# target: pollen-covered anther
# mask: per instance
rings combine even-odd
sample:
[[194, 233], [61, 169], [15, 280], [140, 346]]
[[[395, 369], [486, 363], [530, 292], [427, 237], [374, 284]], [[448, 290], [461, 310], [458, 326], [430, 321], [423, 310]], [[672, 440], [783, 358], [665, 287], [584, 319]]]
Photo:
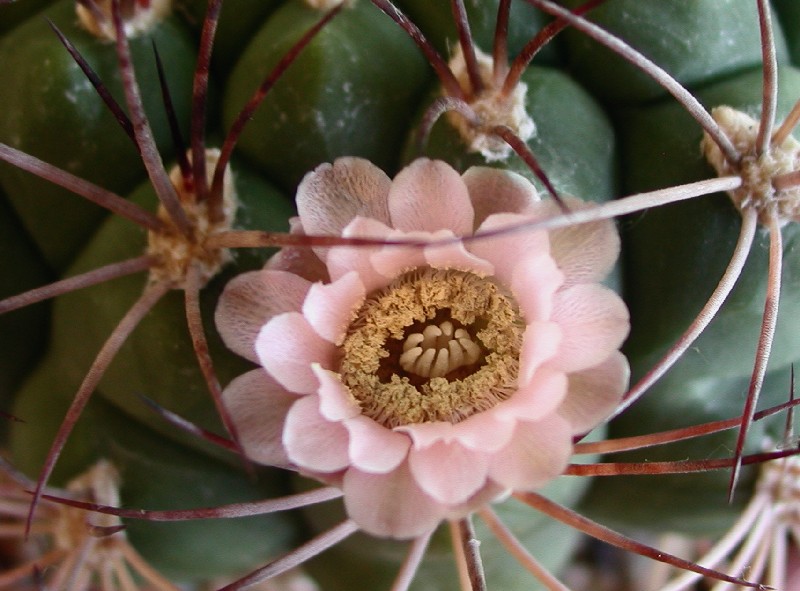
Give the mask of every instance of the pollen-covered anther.
[[[186, 236], [177, 229], [165, 208], [160, 205], [157, 216], [165, 222], [167, 229], [159, 232], [151, 231], [148, 235], [148, 254], [154, 257], [158, 262], [150, 271], [150, 282], [168, 282], [179, 288], [185, 287], [189, 270], [194, 267], [199, 269], [203, 285], [217, 274], [223, 266], [233, 259], [228, 249], [208, 248], [205, 243], [211, 235], [231, 229], [238, 204], [230, 169], [225, 172], [223, 187], [223, 215], [221, 220], [217, 221], [211, 219], [208, 201], [198, 201], [194, 192], [194, 187], [187, 186], [179, 169], [176, 165], [171, 171], [170, 178], [175, 188], [184, 211], [193, 228], [190, 236]], [[209, 184], [220, 154], [219, 149], [206, 149], [206, 167], [209, 177]]]
[[782, 225], [792, 220], [800, 218], [800, 187], [777, 189], [774, 182], [776, 178], [797, 171], [800, 163], [800, 143], [790, 135], [778, 145], [772, 145], [762, 154], [758, 154], [756, 147], [759, 123], [747, 114], [726, 106], [721, 106], [711, 110], [714, 118], [742, 156], [740, 162], [732, 163], [727, 160], [715, 142], [706, 133], [701, 144], [704, 155], [720, 176], [739, 175], [742, 180], [741, 187], [728, 193], [738, 210], [755, 209], [759, 214], [760, 221], [765, 224], [769, 216], [776, 215]]
[[381, 424], [391, 427], [434, 421], [447, 421], [454, 424], [506, 400], [515, 390], [524, 323], [514, 298], [490, 280], [473, 273], [451, 270], [419, 269], [397, 278], [392, 284], [369, 297], [358, 313], [343, 343], [343, 356], [339, 369], [340, 376], [364, 414]]
[[[526, 110], [527, 85], [519, 81], [513, 91], [506, 96], [502, 91], [502, 85], [498, 86], [494, 83], [492, 58], [476, 48], [476, 56], [484, 89], [469, 101], [469, 105], [479, 120], [479, 125], [456, 112], [447, 112], [448, 121], [459, 132], [470, 151], [479, 153], [489, 162], [506, 160], [512, 153], [512, 148], [501, 138], [486, 131], [499, 126], [510, 128], [524, 142], [535, 136], [536, 129], [535, 123]], [[464, 56], [459, 45], [449, 64], [461, 87], [466, 89], [470, 88], [469, 76]]]
[[479, 345], [474, 342], [467, 331], [462, 328], [455, 329], [451, 321], [445, 321], [437, 325], [428, 325], [422, 333], [416, 332], [409, 335], [403, 345], [403, 353], [399, 359], [400, 366], [406, 371], [425, 378], [442, 377], [451, 372], [462, 367], [474, 364], [480, 359], [482, 351]]

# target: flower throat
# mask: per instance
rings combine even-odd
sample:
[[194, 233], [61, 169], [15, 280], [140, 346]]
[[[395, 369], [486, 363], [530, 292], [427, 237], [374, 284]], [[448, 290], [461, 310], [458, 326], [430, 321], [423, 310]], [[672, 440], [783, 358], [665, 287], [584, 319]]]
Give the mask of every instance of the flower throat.
[[470, 272], [421, 268], [398, 277], [389, 286], [370, 295], [358, 312], [348, 330], [342, 346], [343, 356], [339, 371], [342, 380], [365, 415], [390, 428], [408, 424], [441, 421], [456, 423], [487, 409], [508, 398], [515, 389], [524, 324], [515, 301], [492, 281]]

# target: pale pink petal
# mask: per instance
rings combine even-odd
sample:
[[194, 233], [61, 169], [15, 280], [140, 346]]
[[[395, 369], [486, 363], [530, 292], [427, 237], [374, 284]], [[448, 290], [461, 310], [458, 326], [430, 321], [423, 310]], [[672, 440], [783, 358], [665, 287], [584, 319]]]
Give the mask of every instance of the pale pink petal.
[[629, 317], [627, 308], [619, 296], [608, 288], [598, 284], [578, 284], [567, 288], [556, 294], [553, 319], [562, 328], [563, 336], [558, 352], [550, 362], [555, 367], [567, 372], [581, 371], [600, 363], [621, 346], [629, 331]]
[[564, 471], [572, 454], [572, 433], [568, 422], [557, 415], [551, 415], [541, 421], [533, 422], [518, 422], [512, 440], [506, 448], [492, 455], [489, 470], [489, 477], [502, 486], [514, 490], [536, 490], [558, 476]]
[[[393, 278], [403, 273], [425, 265], [425, 246], [416, 246], [387, 245], [371, 256], [371, 263], [376, 271], [387, 278]], [[452, 237], [452, 233], [441, 231], [432, 233], [426, 232], [405, 232], [395, 231], [389, 236], [389, 240], [418, 241], [423, 245], [438, 237], [447, 238]]]
[[554, 260], [547, 254], [536, 256], [523, 256], [514, 268], [510, 284], [512, 292], [519, 305], [523, 316], [528, 323], [535, 320], [546, 321], [552, 316], [555, 295], [563, 283], [564, 275], [558, 268]]
[[231, 381], [222, 394], [222, 401], [237, 428], [239, 440], [248, 458], [265, 465], [288, 467], [290, 462], [282, 443], [282, 434], [287, 413], [294, 402], [298, 400], [297, 395], [289, 393], [274, 381], [262, 368], [244, 374]]
[[[475, 414], [467, 419], [456, 424], [452, 424], [448, 422], [434, 422], [410, 424], [395, 428], [395, 430], [406, 434], [411, 438], [414, 448], [418, 450], [429, 447], [438, 442], [443, 443], [460, 443], [470, 449], [488, 452], [495, 451], [507, 444], [513, 430], [513, 422], [509, 423], [507, 417], [500, 417], [493, 412], [484, 412]], [[511, 416], [512, 421], [516, 418]]]
[[350, 435], [349, 452], [350, 458], [353, 466], [365, 472], [383, 474], [395, 469], [406, 458], [411, 442], [407, 435], [393, 431], [384, 427], [368, 417], [360, 416], [343, 422]]
[[468, 448], [489, 453], [495, 452], [507, 444], [513, 431], [513, 422], [506, 420], [492, 411], [477, 413], [455, 425], [455, 440]]
[[435, 501], [418, 487], [405, 462], [388, 474], [371, 474], [352, 468], [347, 471], [344, 478], [343, 487], [345, 506], [348, 514], [359, 526], [363, 531], [374, 536], [401, 539], [413, 538], [429, 532], [438, 526], [446, 511], [446, 507]]
[[341, 235], [342, 230], [357, 216], [372, 218], [385, 223], [390, 221], [387, 203], [391, 182], [387, 175], [377, 167], [365, 159], [350, 157], [338, 158], [333, 164], [322, 164], [305, 176], [298, 187], [296, 202], [305, 232], [310, 235]]
[[613, 352], [611, 356], [599, 365], [582, 371], [569, 374], [568, 392], [557, 413], [569, 421], [574, 434], [584, 433], [594, 428], [613, 412], [627, 388], [629, 375], [629, 367], [626, 358], [619, 352]]
[[392, 226], [403, 231], [423, 231], [434, 232], [441, 229], [448, 229], [460, 236], [472, 234], [474, 213], [466, 186], [457, 172], [445, 162], [425, 159], [417, 159], [397, 174], [389, 192], [389, 209]]
[[496, 406], [493, 410], [500, 420], [511, 422], [517, 420], [537, 421], [556, 411], [563, 402], [568, 393], [569, 383], [566, 374], [542, 367], [534, 373], [530, 381], [515, 392], [512, 397]]
[[[613, 220], [602, 220], [594, 222], [581, 224], [549, 231], [552, 255], [565, 273], [567, 284], [598, 282], [606, 277], [616, 262], [620, 249], [620, 239]], [[560, 215], [561, 211], [556, 203], [543, 201], [532, 208], [535, 216], [544, 218]], [[575, 211], [595, 207], [597, 205], [567, 196], [564, 200], [570, 209]]]
[[436, 421], [403, 425], [395, 428], [396, 431], [407, 434], [411, 438], [412, 444], [416, 450], [428, 447], [438, 442], [444, 442], [449, 443], [456, 440], [456, 426], [446, 421]]
[[260, 363], [274, 378], [279, 383], [290, 391], [303, 394], [311, 394], [317, 391], [319, 383], [312, 369], [312, 364], [318, 363], [324, 368], [329, 369], [333, 367], [336, 350], [334, 346], [320, 337], [299, 312], [288, 312], [272, 318], [261, 330], [256, 340], [256, 350]]
[[[288, 246], [282, 248], [265, 263], [264, 269], [283, 271], [289, 272], [299, 276], [311, 282], [321, 281], [326, 282], [331, 281], [324, 263], [311, 248]], [[298, 236], [305, 235], [299, 217], [292, 217], [290, 221], [290, 234]]]
[[356, 272], [351, 272], [328, 284], [316, 283], [311, 286], [303, 303], [302, 309], [303, 315], [318, 335], [335, 345], [341, 345], [347, 330], [366, 297], [366, 291]]
[[[470, 241], [468, 245], [470, 252], [492, 263], [495, 268], [495, 276], [508, 286], [511, 282], [515, 268], [530, 258], [538, 258], [549, 255], [550, 245], [547, 233], [542, 231], [530, 231], [526, 230]], [[533, 218], [515, 214], [495, 214], [488, 218], [477, 230], [476, 234], [514, 227]]]
[[438, 442], [424, 449], [412, 449], [409, 453], [409, 466], [419, 486], [437, 501], [449, 505], [464, 502], [481, 488], [485, 483], [489, 464], [490, 454], [468, 449], [458, 443]]
[[312, 369], [319, 382], [318, 394], [319, 398], [319, 409], [322, 416], [331, 421], [341, 421], [355, 417], [361, 414], [361, 408], [352, 396], [347, 388], [342, 382], [338, 373], [324, 369], [319, 364], [312, 364]]
[[320, 414], [318, 406], [319, 400], [314, 396], [304, 396], [295, 401], [288, 413], [283, 434], [283, 443], [289, 458], [302, 469], [309, 471], [328, 473], [344, 469], [348, 466], [348, 432], [341, 423], [328, 421]]
[[535, 320], [527, 325], [523, 337], [522, 348], [520, 354], [520, 367], [518, 377], [518, 386], [524, 386], [530, 382], [538, 368], [544, 363], [549, 361], [557, 354], [562, 338], [562, 331], [560, 326], [552, 322], [544, 322]]
[[[389, 281], [385, 275], [376, 271], [372, 263], [372, 257], [383, 250], [381, 246], [355, 246], [351, 247], [333, 247], [328, 250], [326, 261], [331, 278], [335, 280], [352, 271], [357, 271], [367, 293], [386, 285]], [[356, 217], [343, 231], [343, 236], [349, 238], [356, 238], [387, 239], [397, 232], [384, 224], [370, 218]]]
[[218, 331], [226, 345], [236, 353], [254, 362], [258, 361], [255, 348], [255, 341], [261, 329], [272, 317], [287, 312], [300, 310], [304, 299], [310, 286], [309, 282], [293, 274], [281, 271], [255, 271], [238, 275], [229, 281], [220, 297], [215, 313], [215, 321]]
[[524, 177], [511, 171], [487, 167], [472, 167], [461, 176], [468, 189], [475, 213], [475, 225], [479, 227], [491, 214], [502, 213], [518, 213], [540, 199], [534, 185]]
[[[493, 264], [467, 250], [462, 242], [429, 246], [424, 249], [426, 262], [434, 268], [443, 269], [452, 269], [474, 273], [481, 276], [490, 276], [495, 274], [495, 268]], [[446, 237], [453, 237], [452, 233], [447, 231], [436, 233], [437, 240]]]

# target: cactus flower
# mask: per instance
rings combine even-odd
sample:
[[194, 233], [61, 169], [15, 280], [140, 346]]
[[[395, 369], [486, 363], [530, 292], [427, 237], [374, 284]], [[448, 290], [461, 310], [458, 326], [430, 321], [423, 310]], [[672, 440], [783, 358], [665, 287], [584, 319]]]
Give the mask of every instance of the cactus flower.
[[257, 462], [291, 466], [318, 480], [341, 487], [349, 516], [366, 532], [384, 537], [411, 538], [432, 530], [441, 520], [458, 518], [512, 490], [535, 490], [562, 473], [572, 454], [573, 437], [590, 430], [613, 410], [626, 388], [629, 366], [618, 350], [628, 331], [628, 313], [620, 297], [599, 282], [613, 266], [620, 245], [612, 222], [597, 222], [564, 230], [527, 232], [522, 236], [467, 239], [481, 233], [558, 213], [555, 203], [539, 200], [533, 186], [519, 175], [486, 168], [472, 168], [462, 176], [443, 162], [418, 159], [392, 179], [367, 161], [349, 158], [316, 168], [299, 186], [297, 233], [391, 240], [431, 241], [427, 247], [387, 245], [364, 248], [341, 246], [283, 250], [264, 270], [241, 275], [228, 285], [217, 310], [216, 323], [228, 347], [262, 366], [230, 383], [223, 396], [247, 454]]

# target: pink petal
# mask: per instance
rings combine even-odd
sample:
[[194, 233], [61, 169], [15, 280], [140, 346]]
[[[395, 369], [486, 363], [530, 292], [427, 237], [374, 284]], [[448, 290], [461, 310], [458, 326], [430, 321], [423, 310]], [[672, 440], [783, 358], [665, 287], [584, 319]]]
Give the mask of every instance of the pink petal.
[[391, 181], [385, 173], [366, 159], [346, 157], [337, 159], [333, 164], [322, 164], [304, 177], [297, 190], [297, 207], [306, 233], [310, 235], [341, 235], [343, 229], [357, 216], [372, 218], [388, 224], [390, 219], [387, 204]]
[[437, 527], [443, 518], [446, 508], [427, 495], [418, 487], [405, 462], [404, 463], [388, 474], [371, 474], [352, 468], [346, 472], [343, 484], [345, 506], [348, 514], [359, 526], [363, 531], [374, 536], [401, 539], [408, 539], [428, 533]]
[[[326, 282], [330, 281], [327, 269], [322, 261], [311, 248], [304, 247], [286, 246], [268, 260], [264, 268], [270, 270], [286, 271], [299, 276], [311, 282], [321, 281]], [[299, 236], [305, 235], [298, 217], [292, 217], [290, 221], [290, 235]]]
[[563, 336], [558, 352], [551, 361], [554, 366], [566, 372], [578, 371], [592, 367], [604, 361], [612, 352], [620, 347], [629, 332], [629, 316], [626, 306], [618, 295], [609, 289], [599, 284], [578, 284], [567, 288], [556, 294], [553, 319], [562, 328]]
[[396, 431], [407, 434], [411, 439], [414, 449], [419, 450], [430, 446], [438, 442], [444, 442], [449, 443], [456, 440], [455, 424], [443, 421], [419, 423], [405, 425], [395, 428]]
[[540, 366], [551, 359], [557, 354], [562, 338], [562, 331], [559, 325], [552, 322], [544, 322], [535, 320], [527, 325], [523, 336], [522, 349], [520, 355], [520, 367], [518, 377], [518, 385], [523, 386], [529, 383]]
[[540, 199], [536, 190], [532, 183], [519, 174], [505, 170], [487, 167], [472, 167], [463, 174], [462, 178], [468, 189], [475, 213], [475, 226], [481, 225], [490, 215], [498, 213], [518, 213]]
[[438, 442], [424, 449], [412, 449], [409, 453], [409, 466], [418, 484], [423, 490], [437, 501], [449, 505], [464, 502], [481, 488], [485, 483], [491, 455], [477, 451], [468, 449], [458, 443]]
[[347, 330], [354, 318], [355, 314], [364, 302], [366, 295], [365, 289], [356, 272], [351, 272], [329, 284], [315, 283], [310, 287], [302, 308], [303, 315], [319, 336], [336, 345], [341, 345]]
[[626, 358], [619, 352], [615, 352], [599, 365], [580, 372], [570, 373], [569, 379], [568, 393], [558, 410], [558, 414], [565, 418], [571, 425], [573, 434], [579, 434], [587, 432], [599, 424], [613, 412], [627, 388], [629, 375], [629, 367]]
[[552, 415], [538, 422], [522, 422], [518, 423], [512, 440], [506, 448], [492, 455], [489, 470], [489, 477], [503, 487], [519, 491], [528, 491], [540, 488], [561, 474], [567, 466], [572, 453], [572, 435], [570, 427], [566, 420], [556, 415]]
[[395, 469], [406, 458], [411, 441], [406, 435], [385, 428], [366, 416], [360, 416], [344, 422], [350, 436], [349, 451], [350, 458], [353, 466], [365, 472], [385, 474]]
[[564, 275], [558, 268], [554, 260], [547, 254], [536, 256], [528, 256], [520, 257], [519, 263], [514, 266], [510, 286], [524, 318], [529, 323], [535, 320], [547, 321], [551, 316], [556, 292], [563, 285]]
[[[372, 263], [372, 257], [377, 253], [381, 252], [383, 247], [379, 246], [356, 246], [352, 247], [333, 247], [328, 250], [326, 262], [332, 279], [335, 280], [352, 271], [356, 271], [367, 293], [384, 286], [388, 283], [389, 279], [375, 269]], [[353, 237], [379, 239], [388, 239], [396, 232], [383, 223], [367, 218], [357, 217], [343, 230], [342, 237]]]
[[449, 229], [457, 235], [470, 235], [473, 230], [474, 213], [466, 186], [457, 172], [446, 163], [422, 158], [415, 161], [398, 173], [393, 182], [389, 194], [389, 210], [393, 227], [405, 231], [415, 231], [419, 230], [431, 232], [442, 229]]
[[341, 423], [328, 421], [320, 414], [318, 406], [319, 400], [314, 395], [298, 398], [288, 413], [283, 434], [283, 443], [289, 458], [301, 468], [310, 471], [328, 473], [346, 468], [349, 463], [347, 450], [348, 446], [348, 433]]
[[436, 443], [459, 443], [466, 447], [474, 450], [487, 452], [496, 451], [508, 443], [514, 425], [491, 411], [478, 413], [456, 424], [445, 422], [434, 422], [411, 424], [398, 427], [394, 430], [408, 434], [412, 441], [415, 450], [419, 450], [429, 447]]
[[230, 414], [238, 432], [240, 442], [248, 458], [265, 465], [288, 467], [290, 462], [282, 443], [282, 434], [287, 414], [293, 403], [299, 399], [296, 395], [287, 392], [274, 381], [263, 369], [259, 368], [237, 377], [224, 390], [222, 396], [223, 403]]
[[312, 368], [320, 384], [318, 391], [319, 401], [319, 409], [322, 416], [331, 421], [341, 421], [361, 415], [361, 408], [351, 395], [348, 389], [342, 382], [338, 373], [324, 369], [317, 364], [312, 364]]
[[255, 341], [262, 327], [274, 316], [291, 311], [299, 311], [310, 285], [308, 281], [290, 273], [279, 271], [255, 271], [238, 275], [228, 282], [219, 300], [215, 313], [216, 326], [226, 345], [236, 353], [254, 362], [258, 361], [255, 349]]
[[[614, 266], [620, 251], [620, 239], [613, 220], [601, 220], [594, 222], [581, 224], [550, 231], [550, 239], [552, 255], [565, 275], [567, 284], [598, 282], [605, 278]], [[562, 213], [554, 202], [542, 202], [534, 207], [536, 217], [549, 217]], [[575, 198], [567, 197], [565, 201], [570, 209], [574, 211], [595, 207], [593, 203], [587, 203]]]
[[[550, 245], [548, 234], [543, 231], [529, 231], [525, 230], [478, 240], [470, 241], [468, 248], [472, 253], [492, 263], [496, 269], [494, 273], [505, 285], [511, 285], [514, 269], [524, 261], [549, 255]], [[476, 236], [482, 233], [516, 226], [533, 218], [529, 216], [510, 214], [497, 214], [490, 217], [477, 229]]]
[[[424, 247], [414, 246], [386, 245], [371, 257], [371, 262], [376, 271], [385, 277], [392, 278], [426, 264]], [[437, 235], [441, 237], [452, 237], [452, 233], [442, 232], [406, 232], [394, 231], [388, 238], [392, 240], [418, 240], [422, 245], [434, 239]]]
[[[426, 247], [424, 251], [426, 261], [430, 266], [440, 269], [454, 269], [467, 272], [471, 272], [483, 276], [490, 276], [495, 274], [495, 268], [493, 264], [467, 250], [462, 242], [456, 242], [451, 244], [435, 245]], [[442, 231], [434, 234], [435, 239], [439, 240], [454, 237], [450, 231]]]
[[509, 422], [518, 420], [537, 421], [553, 413], [561, 405], [568, 393], [568, 382], [567, 377], [564, 373], [551, 370], [543, 367], [536, 371], [529, 382], [517, 390], [511, 398], [496, 406], [493, 410], [497, 415], [499, 419]]
[[256, 350], [260, 363], [273, 377], [277, 382], [290, 391], [302, 394], [316, 393], [319, 383], [312, 369], [312, 364], [317, 363], [327, 369], [333, 367], [336, 350], [334, 346], [320, 337], [299, 312], [289, 312], [274, 317], [263, 327], [256, 340]]

